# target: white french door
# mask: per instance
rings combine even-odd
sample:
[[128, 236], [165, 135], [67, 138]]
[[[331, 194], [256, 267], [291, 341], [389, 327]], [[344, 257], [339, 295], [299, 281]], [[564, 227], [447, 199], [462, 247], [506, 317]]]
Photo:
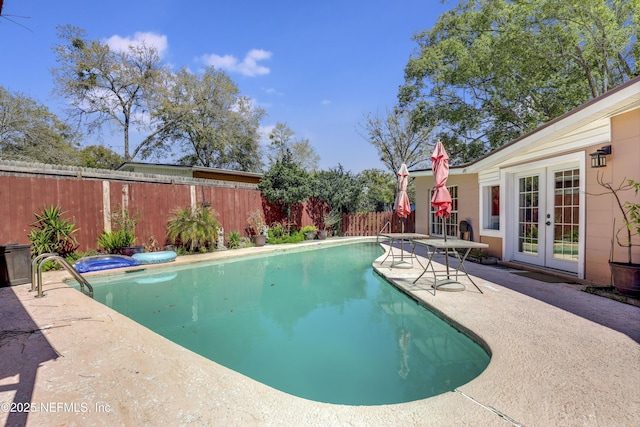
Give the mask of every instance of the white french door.
[[580, 253], [580, 173], [579, 166], [562, 165], [520, 172], [514, 175], [515, 202], [516, 206], [514, 237], [514, 259], [520, 261], [551, 268], [577, 273]]

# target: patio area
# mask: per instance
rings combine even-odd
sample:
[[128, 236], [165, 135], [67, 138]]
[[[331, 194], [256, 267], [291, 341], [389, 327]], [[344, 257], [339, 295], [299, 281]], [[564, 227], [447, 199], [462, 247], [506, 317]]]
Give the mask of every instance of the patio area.
[[[384, 254], [373, 264], [375, 270], [415, 299], [484, 344], [492, 354], [490, 365], [479, 377], [453, 391], [427, 399], [401, 404], [368, 407], [324, 404], [288, 395], [230, 370], [173, 343], [64, 284], [65, 272], [46, 273], [44, 277], [46, 298], [35, 298], [28, 284], [0, 290], [0, 424], [19, 425], [288, 425], [326, 426], [331, 425], [415, 425], [448, 426], [455, 425], [632, 426], [640, 422], [640, 308], [580, 291], [580, 285], [543, 282], [515, 274], [511, 269], [467, 263], [466, 267], [483, 294], [464, 278], [460, 282], [469, 284], [464, 292], [438, 292], [434, 297], [428, 273], [415, 284], [411, 283], [423, 271], [416, 261], [411, 269], [391, 268], [391, 257], [383, 264]], [[176, 264], [284, 249], [267, 245], [262, 247], [177, 258]], [[333, 240], [305, 245], [333, 244]], [[342, 241], [371, 240], [356, 238]]]

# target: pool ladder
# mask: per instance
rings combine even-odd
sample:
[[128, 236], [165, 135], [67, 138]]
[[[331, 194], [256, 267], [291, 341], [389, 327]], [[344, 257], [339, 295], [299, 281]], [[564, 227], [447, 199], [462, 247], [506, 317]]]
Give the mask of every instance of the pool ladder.
[[[51, 260], [56, 262], [67, 270], [80, 285], [80, 291], [93, 298], [93, 288], [89, 282], [72, 266], [62, 257], [55, 253], [43, 253], [34, 258], [32, 262], [32, 271], [31, 292], [37, 289], [38, 293], [35, 298], [39, 298], [45, 296], [42, 289], [42, 267], [44, 263]], [[87, 289], [85, 292], [85, 286]]]

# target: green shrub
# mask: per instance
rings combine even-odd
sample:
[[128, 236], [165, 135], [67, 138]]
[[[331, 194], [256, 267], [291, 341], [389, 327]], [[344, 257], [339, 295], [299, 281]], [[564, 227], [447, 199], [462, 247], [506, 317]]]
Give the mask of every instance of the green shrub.
[[237, 249], [241, 247], [242, 242], [242, 238], [240, 234], [236, 231], [231, 231], [228, 236], [227, 239], [227, 247], [230, 249]]
[[103, 230], [97, 240], [98, 245], [109, 254], [118, 253], [121, 248], [133, 246], [135, 242], [135, 227], [138, 221], [140, 215], [139, 211], [135, 216], [131, 216], [128, 209], [123, 209], [118, 204], [111, 214], [111, 222], [113, 231], [109, 231]]
[[188, 255], [193, 254], [186, 249], [187, 248], [181, 247], [177, 247], [176, 250], [177, 256], [181, 256]]
[[[290, 235], [278, 235], [274, 234], [273, 237], [270, 232], [269, 243], [272, 244], [298, 243], [299, 243], [305, 240], [304, 234], [298, 231], [292, 231]], [[271, 228], [270, 231], [271, 233]]]
[[45, 253], [57, 253], [63, 257], [75, 251], [79, 245], [76, 239], [75, 235], [77, 231], [74, 224], [61, 217], [63, 213], [60, 207], [49, 206], [51, 207], [44, 207], [41, 214], [35, 213], [36, 221], [31, 224], [31, 230], [28, 237], [33, 245], [33, 255], [36, 256]]
[[313, 225], [309, 225], [302, 227], [303, 228], [299, 231], [302, 233], [313, 232], [317, 231], [317, 227]]
[[271, 225], [268, 231], [268, 237], [269, 243], [275, 243], [271, 240], [275, 240], [280, 239], [285, 235], [285, 229], [283, 225], [284, 224], [278, 223], [276, 222]]
[[132, 246], [135, 241], [135, 237], [131, 231], [123, 230], [111, 231], [113, 232], [103, 231], [99, 236], [97, 241], [99, 246], [103, 248], [106, 252], [111, 254], [116, 253], [122, 248]]
[[204, 206], [199, 206], [194, 209], [187, 207], [177, 209], [168, 222], [167, 229], [169, 239], [175, 243], [177, 247], [182, 247], [193, 253], [197, 251], [205, 251], [211, 248], [212, 243], [217, 240], [217, 234], [220, 224], [217, 219], [217, 214], [212, 208]]

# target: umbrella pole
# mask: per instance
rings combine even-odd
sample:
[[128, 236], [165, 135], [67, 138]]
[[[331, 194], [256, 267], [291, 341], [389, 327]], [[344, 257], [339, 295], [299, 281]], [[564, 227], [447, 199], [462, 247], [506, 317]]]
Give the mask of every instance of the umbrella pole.
[[[404, 240], [402, 237], [401, 242], [401, 262], [403, 262], [404, 248]], [[404, 218], [401, 218], [401, 231], [403, 235], [404, 233]]]
[[[449, 249], [445, 247], [445, 261], [446, 265], [447, 279], [450, 279], [449, 266], [448, 253]], [[443, 233], [445, 243], [447, 241], [446, 226], [445, 214], [444, 216], [443, 214], [442, 219]]]

